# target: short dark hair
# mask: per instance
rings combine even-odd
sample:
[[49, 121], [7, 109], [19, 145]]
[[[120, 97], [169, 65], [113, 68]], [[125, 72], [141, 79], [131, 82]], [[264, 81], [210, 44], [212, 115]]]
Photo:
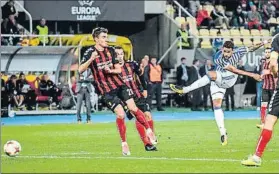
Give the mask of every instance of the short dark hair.
[[225, 44], [224, 42], [223, 47], [228, 48], [229, 48], [233, 49], [234, 47], [234, 43], [231, 41], [225, 41]]
[[106, 28], [100, 27], [96, 27], [98, 28], [94, 28], [92, 32], [93, 40], [96, 36], [97, 37], [102, 33], [108, 33], [108, 30]]
[[181, 61], [186, 60], [186, 59], [187, 58], [183, 57], [182, 56]]
[[193, 65], [200, 60], [197, 59], [194, 59], [193, 61]]
[[17, 78], [16, 75], [12, 74], [14, 75], [11, 75], [10, 79], [16, 79]]
[[124, 49], [120, 46], [115, 46], [114, 49], [122, 49], [124, 52]]

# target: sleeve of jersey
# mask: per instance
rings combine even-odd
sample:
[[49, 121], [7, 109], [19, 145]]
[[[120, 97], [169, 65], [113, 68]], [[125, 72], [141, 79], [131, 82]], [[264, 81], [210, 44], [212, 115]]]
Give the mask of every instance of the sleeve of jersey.
[[213, 59], [214, 67], [214, 69], [215, 71], [218, 65], [218, 60], [221, 56], [222, 52], [221, 50], [219, 51], [218, 52], [214, 54]]
[[247, 47], [239, 47], [236, 51], [238, 55], [238, 59], [242, 58], [243, 56], [249, 52], [249, 48]]
[[139, 76], [140, 76], [141, 72], [139, 64], [135, 61], [132, 61], [131, 63], [131, 67], [132, 66], [135, 73]]
[[272, 42], [272, 51], [274, 51], [278, 53], [279, 53], [279, 35], [275, 36], [275, 37]]
[[84, 53], [81, 61], [80, 64], [82, 64], [88, 61], [90, 58], [94, 50], [93, 51], [93, 47], [92, 49], [91, 47], [87, 49]]

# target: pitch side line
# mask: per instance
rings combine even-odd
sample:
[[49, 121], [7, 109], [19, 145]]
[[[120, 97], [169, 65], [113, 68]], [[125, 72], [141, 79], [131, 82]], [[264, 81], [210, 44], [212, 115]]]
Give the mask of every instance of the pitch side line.
[[[132, 160], [130, 159], [137, 160], [156, 160], [181, 161], [206, 161], [223, 162], [239, 162], [242, 160], [232, 159], [227, 159], [201, 158], [175, 158], [157, 157], [113, 157], [95, 156], [83, 156], [85, 157], [79, 156], [60, 156], [51, 155], [47, 156], [19, 156], [15, 158], [25, 158], [44, 159], [117, 159]], [[270, 162], [279, 163], [279, 160], [270, 160]], [[2, 157], [6, 157], [11, 158], [7, 156], [5, 156], [7, 155], [2, 155]]]

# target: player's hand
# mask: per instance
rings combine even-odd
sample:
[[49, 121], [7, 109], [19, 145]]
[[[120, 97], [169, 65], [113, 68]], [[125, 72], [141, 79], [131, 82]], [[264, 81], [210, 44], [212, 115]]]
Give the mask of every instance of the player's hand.
[[259, 81], [263, 80], [262, 79], [261, 75], [257, 74], [255, 74], [252, 76], [255, 80]]
[[105, 71], [109, 73], [111, 73], [111, 68], [110, 70], [109, 66], [106, 65], [104, 68]]
[[90, 60], [92, 61], [95, 60], [98, 56], [99, 58], [99, 56], [96, 50], [91, 54]]

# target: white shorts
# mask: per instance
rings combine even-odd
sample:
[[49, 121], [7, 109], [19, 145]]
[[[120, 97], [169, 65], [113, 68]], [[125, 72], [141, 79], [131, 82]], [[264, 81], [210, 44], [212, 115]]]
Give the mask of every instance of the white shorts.
[[217, 99], [223, 99], [226, 92], [226, 89], [231, 87], [236, 83], [238, 76], [238, 75], [233, 73], [229, 71], [224, 72], [216, 71], [217, 75], [217, 76], [216, 80], [211, 82], [210, 88], [211, 92], [212, 100]]
[[217, 77], [215, 81], [215, 82], [219, 87], [227, 89], [228, 88], [232, 87], [236, 83], [238, 76], [238, 75], [229, 71], [224, 72], [216, 71]]
[[212, 100], [219, 99], [223, 99], [226, 92], [226, 88], [222, 88], [217, 85], [216, 82], [212, 81], [210, 85], [210, 89]]

